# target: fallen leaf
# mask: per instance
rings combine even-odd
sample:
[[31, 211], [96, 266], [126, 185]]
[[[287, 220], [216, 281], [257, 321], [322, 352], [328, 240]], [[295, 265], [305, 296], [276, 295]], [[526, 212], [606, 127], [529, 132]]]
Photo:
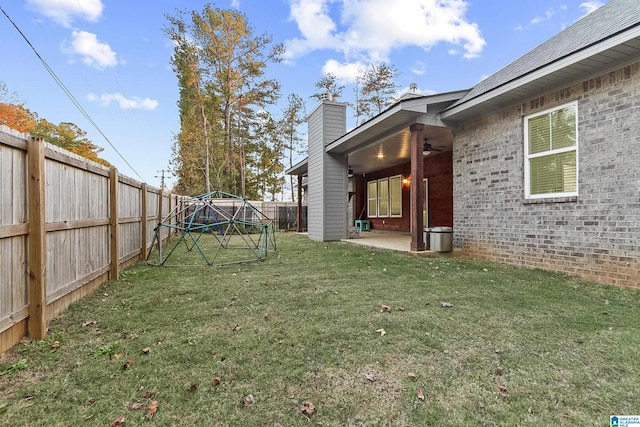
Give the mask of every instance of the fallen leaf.
[[417, 394], [417, 398], [423, 401], [425, 400], [425, 397], [422, 389], [419, 389]]
[[381, 329], [376, 330], [376, 332], [380, 333], [381, 337], [382, 336], [386, 335], [386, 331], [385, 330], [381, 328]]
[[380, 311], [383, 312], [390, 312], [391, 310], [391, 308], [389, 306], [385, 305], [381, 305], [381, 307]]
[[449, 308], [453, 307], [453, 304], [446, 302], [442, 302], [440, 303], [443, 308]]
[[243, 404], [246, 406], [252, 406], [254, 403], [255, 405], [255, 399], [253, 395], [252, 394], [248, 394], [243, 400]]
[[82, 327], [85, 327], [90, 325], [94, 325], [98, 322], [94, 320], [88, 320], [90, 321], [86, 321], [82, 323]]
[[309, 401], [305, 401], [300, 409], [301, 413], [307, 417], [309, 417], [308, 418], [312, 416], [315, 410], [315, 408], [313, 404]]
[[134, 402], [136, 403], [131, 404], [129, 408], [133, 410], [138, 410], [143, 409], [144, 405], [143, 404], [139, 402]]
[[135, 364], [135, 361], [131, 360], [128, 360], [124, 363], [123, 368], [124, 370], [128, 369], [130, 367]]
[[241, 326], [238, 324], [236, 324], [233, 328], [232, 330], [235, 332], [239, 331], [241, 330]]
[[504, 398], [508, 397], [508, 395], [507, 388], [499, 383], [497, 384], [500, 396]]
[[151, 397], [153, 393], [152, 391], [147, 391], [143, 394], [143, 398], [147, 399]]
[[214, 386], [217, 386], [221, 384], [221, 378], [219, 377], [215, 377], [212, 382]]
[[375, 375], [376, 374], [371, 373], [367, 373], [366, 375], [365, 373], [365, 377], [368, 381], [372, 382], [375, 382], [377, 379]]
[[152, 350], [152, 348], [151, 347], [147, 347], [143, 349], [142, 348], [142, 353], [146, 355], [148, 355]]
[[275, 427], [283, 427], [281, 424], [277, 423], [276, 423], [272, 426]]
[[58, 348], [60, 347], [60, 343], [59, 341], [55, 341], [51, 344], [51, 348], [54, 349]]
[[151, 400], [147, 408], [147, 413], [148, 415], [152, 415], [156, 413], [158, 409], [158, 402], [155, 400]]
[[192, 392], [193, 392], [197, 391], [198, 387], [198, 384], [192, 383], [189, 387], [189, 391]]
[[118, 427], [122, 426], [125, 422], [125, 418], [124, 416], [120, 416], [110, 424], [110, 427]]
[[416, 374], [412, 372], [411, 372], [406, 375], [410, 378], [416, 378]]
[[127, 335], [127, 338], [131, 340], [134, 340], [138, 338], [138, 334], [134, 333], [131, 333]]

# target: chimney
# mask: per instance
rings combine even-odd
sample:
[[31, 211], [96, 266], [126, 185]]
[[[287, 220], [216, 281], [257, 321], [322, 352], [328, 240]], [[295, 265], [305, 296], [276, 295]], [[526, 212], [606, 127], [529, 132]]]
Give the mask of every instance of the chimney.
[[311, 240], [322, 241], [342, 239], [346, 237], [347, 223], [348, 167], [345, 156], [338, 154], [331, 154], [326, 152], [325, 147], [346, 133], [346, 104], [331, 101], [329, 93], [324, 95], [322, 101], [308, 117], [308, 179], [307, 183], [308, 223], [308, 235]]
[[409, 89], [411, 93], [416, 93], [417, 91], [417, 83], [412, 83], [409, 85]]

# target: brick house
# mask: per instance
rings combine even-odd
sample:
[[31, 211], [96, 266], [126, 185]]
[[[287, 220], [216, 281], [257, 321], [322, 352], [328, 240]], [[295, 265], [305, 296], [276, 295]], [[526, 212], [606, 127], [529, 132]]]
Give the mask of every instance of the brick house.
[[347, 229], [357, 219], [367, 219], [373, 229], [411, 233], [411, 251], [424, 251], [423, 228], [438, 226], [453, 226], [454, 245], [463, 255], [527, 267], [554, 270], [605, 283], [640, 288], [640, 38], [640, 9], [636, 0], [613, 0], [468, 90], [425, 96], [409, 93], [390, 108], [347, 133], [345, 104], [325, 100], [309, 115], [308, 157], [286, 173], [307, 177], [308, 230], [311, 240], [336, 240], [346, 237]]

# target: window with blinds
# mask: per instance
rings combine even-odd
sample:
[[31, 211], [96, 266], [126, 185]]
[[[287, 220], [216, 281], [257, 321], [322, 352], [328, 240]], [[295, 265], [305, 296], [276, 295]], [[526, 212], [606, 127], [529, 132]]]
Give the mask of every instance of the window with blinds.
[[402, 217], [402, 179], [401, 175], [397, 175], [389, 178], [389, 188], [390, 210], [390, 216], [395, 217]]
[[378, 198], [377, 185], [377, 181], [369, 181], [368, 184], [368, 202], [367, 213], [368, 217], [377, 217], [378, 215], [377, 202]]
[[573, 196], [578, 194], [577, 141], [577, 102], [525, 117], [525, 145], [525, 198], [531, 198]]
[[367, 182], [367, 189], [368, 217], [387, 217], [402, 216], [402, 179], [401, 175], [398, 175]]

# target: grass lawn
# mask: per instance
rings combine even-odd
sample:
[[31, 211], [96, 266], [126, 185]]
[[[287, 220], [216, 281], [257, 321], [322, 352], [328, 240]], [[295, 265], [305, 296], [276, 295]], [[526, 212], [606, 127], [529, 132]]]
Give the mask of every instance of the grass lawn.
[[610, 415], [640, 413], [640, 356], [640, 291], [594, 284], [551, 273], [441, 257], [424, 257], [342, 243], [319, 243], [295, 234], [276, 234], [278, 252], [270, 252], [267, 261], [213, 268], [158, 267], [141, 265], [126, 270], [119, 281], [109, 283], [50, 323], [49, 337], [44, 341], [23, 343], [0, 358], [0, 426], [107, 426], [121, 417], [125, 426], [296, 426], [565, 425], [608, 425]]

